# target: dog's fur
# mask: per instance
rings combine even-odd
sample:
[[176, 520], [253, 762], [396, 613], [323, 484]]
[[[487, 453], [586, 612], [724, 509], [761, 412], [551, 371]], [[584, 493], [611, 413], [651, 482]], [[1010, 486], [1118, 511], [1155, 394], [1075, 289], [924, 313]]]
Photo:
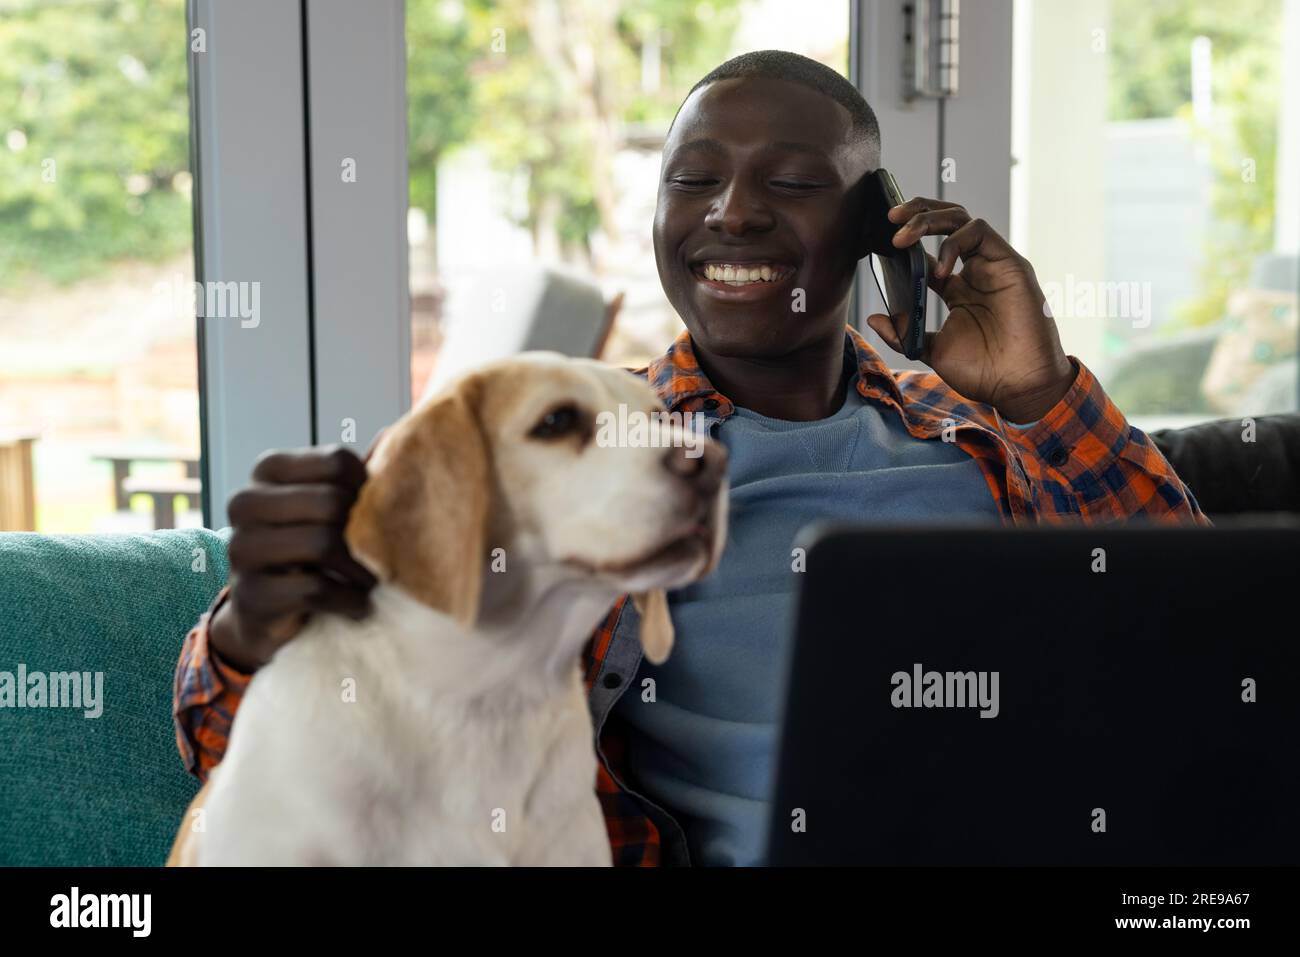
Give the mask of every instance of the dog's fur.
[[[698, 465], [681, 461], [683, 449], [604, 447], [594, 436], [599, 411], [659, 412], [663, 406], [641, 379], [594, 362], [530, 353], [493, 364], [462, 378], [416, 408], [383, 435], [345, 532], [350, 549], [380, 579], [367, 620], [319, 614], [255, 676], [238, 711], [225, 757], [185, 816], [169, 863], [182, 865], [273, 864], [609, 865], [610, 847], [597, 796], [593, 731], [577, 659], [583, 644], [620, 594], [632, 593], [643, 616], [642, 645], [650, 661], [666, 659], [673, 639], [664, 590], [706, 575], [720, 557], [725, 530], [726, 492], [722, 450], [701, 436], [690, 441], [704, 452]], [[557, 436], [536, 434], [543, 417], [556, 410], [576, 410], [579, 429]]]

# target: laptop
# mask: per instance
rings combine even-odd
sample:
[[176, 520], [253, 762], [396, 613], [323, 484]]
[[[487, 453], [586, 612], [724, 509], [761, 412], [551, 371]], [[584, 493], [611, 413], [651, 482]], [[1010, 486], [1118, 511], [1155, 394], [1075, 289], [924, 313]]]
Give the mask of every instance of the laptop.
[[1207, 865], [1300, 864], [1300, 523], [1278, 522], [1212, 528], [1142, 525], [1010, 529], [824, 527], [810, 533], [795, 636], [787, 664], [786, 699], [769, 833], [768, 862], [773, 865]]

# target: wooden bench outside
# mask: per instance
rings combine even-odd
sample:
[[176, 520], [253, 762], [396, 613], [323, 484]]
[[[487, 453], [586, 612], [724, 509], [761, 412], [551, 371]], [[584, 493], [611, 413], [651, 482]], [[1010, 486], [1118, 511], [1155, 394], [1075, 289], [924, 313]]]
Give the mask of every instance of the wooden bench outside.
[[200, 479], [188, 477], [182, 478], [146, 478], [128, 477], [121, 483], [128, 504], [131, 494], [144, 494], [150, 496], [153, 505], [154, 529], [169, 529], [175, 527], [175, 513], [174, 500], [176, 496], [183, 495], [189, 500], [191, 508], [199, 501], [202, 487]]

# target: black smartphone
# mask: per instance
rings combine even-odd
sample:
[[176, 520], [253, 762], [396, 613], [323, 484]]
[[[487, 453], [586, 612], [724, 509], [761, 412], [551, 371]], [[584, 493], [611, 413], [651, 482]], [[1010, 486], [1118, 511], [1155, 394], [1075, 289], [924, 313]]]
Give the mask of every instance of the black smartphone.
[[908, 359], [919, 359], [924, 348], [926, 325], [925, 320], [928, 282], [928, 265], [924, 250], [919, 241], [905, 248], [897, 248], [892, 245], [892, 238], [901, 226], [888, 221], [887, 211], [905, 200], [893, 176], [883, 167], [867, 175], [867, 233], [870, 244], [869, 256], [874, 277], [888, 313]]

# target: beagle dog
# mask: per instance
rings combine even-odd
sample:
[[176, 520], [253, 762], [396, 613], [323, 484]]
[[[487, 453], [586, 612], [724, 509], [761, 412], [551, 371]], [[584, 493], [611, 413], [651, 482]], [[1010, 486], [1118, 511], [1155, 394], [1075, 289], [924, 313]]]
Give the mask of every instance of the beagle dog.
[[[424, 401], [382, 435], [344, 533], [352, 554], [378, 577], [371, 616], [362, 621], [319, 613], [254, 676], [235, 718], [226, 754], [184, 817], [169, 865], [611, 865], [610, 845], [597, 795], [593, 729], [579, 663], [581, 648], [621, 594], [631, 594], [642, 616], [641, 641], [647, 659], [661, 663], [669, 654], [674, 636], [664, 590], [696, 581], [714, 569], [723, 548], [726, 515], [725, 450], [701, 434], [684, 434], [643, 379], [593, 361], [530, 352], [471, 371]], [[602, 441], [597, 426], [603, 415], [644, 415], [664, 425], [655, 444]]]

